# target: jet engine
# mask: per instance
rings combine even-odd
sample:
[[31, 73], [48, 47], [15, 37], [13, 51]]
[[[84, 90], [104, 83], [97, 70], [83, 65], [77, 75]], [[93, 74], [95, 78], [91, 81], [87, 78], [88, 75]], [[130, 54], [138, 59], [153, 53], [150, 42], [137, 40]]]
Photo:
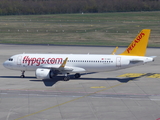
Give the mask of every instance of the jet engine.
[[37, 69], [35, 74], [38, 79], [50, 79], [56, 76], [57, 76], [57, 75], [59, 71], [48, 69], [39, 68]]

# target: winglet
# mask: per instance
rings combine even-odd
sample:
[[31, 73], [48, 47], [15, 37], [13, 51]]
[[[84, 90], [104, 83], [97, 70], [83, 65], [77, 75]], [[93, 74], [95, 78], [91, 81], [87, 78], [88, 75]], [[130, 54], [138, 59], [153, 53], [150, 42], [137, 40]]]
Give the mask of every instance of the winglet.
[[119, 55], [134, 56], [145, 56], [146, 52], [147, 44], [148, 46], [148, 41], [150, 34], [150, 29], [143, 29], [132, 42], [124, 52]]
[[63, 62], [59, 68], [64, 68], [67, 62], [68, 58], [68, 56]]
[[113, 50], [112, 55], [116, 55], [115, 54], [118, 48], [118, 46]]

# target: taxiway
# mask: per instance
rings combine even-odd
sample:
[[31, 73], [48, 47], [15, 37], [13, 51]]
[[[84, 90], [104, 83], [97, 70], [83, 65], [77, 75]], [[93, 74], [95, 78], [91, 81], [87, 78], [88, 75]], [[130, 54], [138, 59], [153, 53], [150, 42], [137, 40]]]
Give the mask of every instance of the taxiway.
[[[35, 78], [35, 72], [26, 72], [25, 74], [26, 78], [19, 78], [22, 72], [9, 70], [3, 67], [2, 63], [11, 56], [15, 54], [24, 53], [67, 53], [76, 54], [80, 53], [93, 54], [109, 54], [113, 51], [114, 47], [91, 47], [71, 46], [27, 45], [7, 45], [1, 44], [0, 47], [0, 72], [0, 120], [158, 120], [160, 117], [160, 70], [159, 65], [160, 57], [160, 49], [156, 48], [147, 48], [147, 56], [157, 56], [154, 62], [139, 66], [122, 70], [116, 71], [82, 75], [81, 79], [72, 79], [66, 82], [61, 80], [61, 77], [57, 77], [57, 80], [40, 80]], [[117, 54], [121, 53], [125, 48], [118, 48]]]

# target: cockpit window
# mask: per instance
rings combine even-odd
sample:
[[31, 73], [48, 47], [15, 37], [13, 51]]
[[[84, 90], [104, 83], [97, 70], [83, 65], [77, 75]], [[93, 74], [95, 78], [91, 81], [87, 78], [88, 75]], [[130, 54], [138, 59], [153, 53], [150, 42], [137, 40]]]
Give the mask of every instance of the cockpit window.
[[9, 58], [9, 61], [13, 61], [13, 58]]

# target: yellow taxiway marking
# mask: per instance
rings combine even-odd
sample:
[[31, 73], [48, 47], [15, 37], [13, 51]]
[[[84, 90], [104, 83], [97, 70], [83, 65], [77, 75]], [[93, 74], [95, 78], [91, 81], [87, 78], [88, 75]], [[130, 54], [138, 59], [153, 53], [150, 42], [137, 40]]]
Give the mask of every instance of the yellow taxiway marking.
[[160, 74], [154, 74], [149, 76], [147, 77], [149, 78], [160, 78]]
[[89, 87], [92, 88], [107, 88], [104, 86], [92, 86], [94, 87]]
[[13, 120], [19, 120], [33, 115], [46, 111], [56, 107], [61, 106], [68, 103], [81, 99], [92, 95], [106, 90], [119, 86], [125, 83], [121, 83], [116, 85], [115, 85], [101, 90], [94, 92], [84, 96], [76, 98], [66, 102], [53, 106], [39, 111], [26, 115], [19, 118]]
[[139, 77], [145, 75], [144, 73], [128, 73], [124, 74], [117, 77]]
[[158, 73], [127, 73], [125, 74], [120, 75], [117, 77], [144, 77], [144, 76], [148, 78], [160, 78], [160, 74]]

